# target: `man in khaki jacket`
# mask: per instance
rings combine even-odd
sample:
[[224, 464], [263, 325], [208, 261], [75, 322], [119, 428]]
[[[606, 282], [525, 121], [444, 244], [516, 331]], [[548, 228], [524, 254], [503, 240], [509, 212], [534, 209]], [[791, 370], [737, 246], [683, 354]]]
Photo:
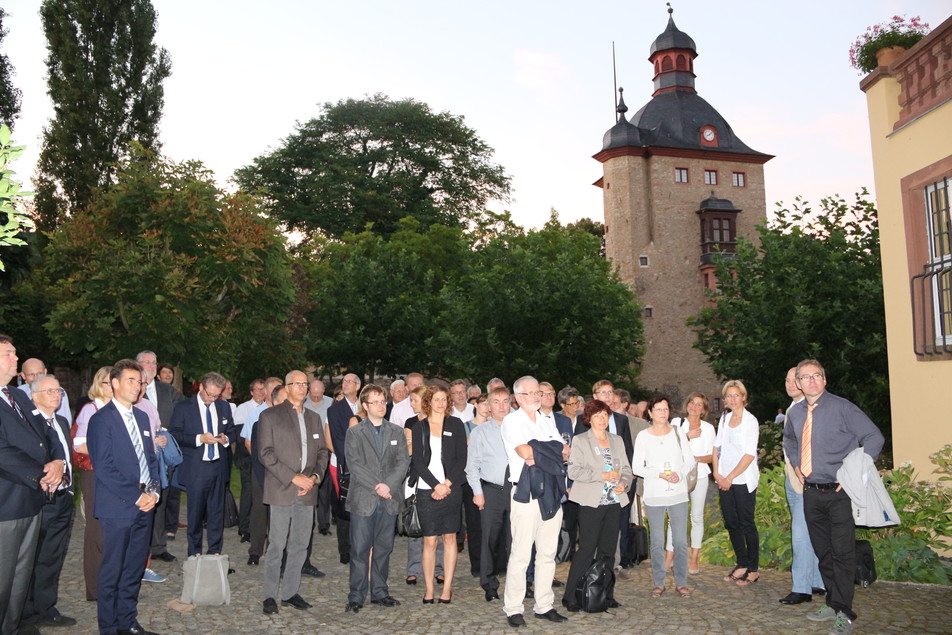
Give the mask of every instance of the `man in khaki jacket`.
[[[259, 459], [265, 470], [262, 501], [270, 506], [269, 545], [265, 556], [263, 613], [273, 614], [278, 612], [276, 597], [284, 605], [303, 610], [312, 606], [299, 595], [301, 572], [312, 527], [319, 483], [326, 472], [329, 457], [320, 416], [303, 406], [308, 390], [307, 376], [302, 371], [291, 371], [286, 377], [287, 400], [262, 412], [258, 421]], [[281, 561], [286, 548], [287, 558], [284, 575], [281, 575]]]

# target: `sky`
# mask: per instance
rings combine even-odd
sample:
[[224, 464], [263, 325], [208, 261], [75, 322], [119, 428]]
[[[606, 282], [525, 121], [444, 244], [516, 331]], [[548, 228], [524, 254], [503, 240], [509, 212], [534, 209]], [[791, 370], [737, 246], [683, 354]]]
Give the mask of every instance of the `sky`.
[[[319, 115], [321, 104], [382, 92], [395, 99], [412, 98], [461, 117], [495, 152], [494, 159], [512, 176], [513, 200], [490, 205], [496, 211], [509, 210], [519, 225], [539, 228], [555, 208], [565, 223], [586, 217], [603, 220], [602, 192], [592, 185], [603, 173], [593, 157], [601, 148], [603, 133], [614, 124], [613, 42], [617, 77], [632, 115], [652, 97], [652, 68], [647, 60], [650, 44], [664, 30], [668, 17], [664, 1], [483, 0], [476, 2], [429, 0], [338, 2], [323, 0], [152, 0], [158, 14], [157, 44], [169, 50], [173, 72], [165, 83], [165, 105], [160, 134], [163, 154], [176, 161], [201, 160], [227, 189], [233, 172], [279, 144], [301, 123]], [[849, 199], [864, 186], [873, 191], [867, 109], [858, 71], [849, 66], [848, 47], [869, 26], [899, 15], [919, 16], [934, 28], [950, 16], [949, 0], [803, 0], [795, 3], [742, 0], [673, 0], [675, 23], [697, 43], [696, 89], [720, 113], [749, 147], [776, 156], [765, 165], [767, 210], [800, 196], [812, 202], [837, 193]], [[36, 0], [0, 0], [9, 15], [4, 24], [9, 31], [0, 48], [15, 66], [14, 84], [23, 91], [22, 111], [14, 131], [14, 142], [29, 147], [13, 168], [28, 186], [40, 148], [42, 130], [54, 112], [46, 94], [45, 41]]]

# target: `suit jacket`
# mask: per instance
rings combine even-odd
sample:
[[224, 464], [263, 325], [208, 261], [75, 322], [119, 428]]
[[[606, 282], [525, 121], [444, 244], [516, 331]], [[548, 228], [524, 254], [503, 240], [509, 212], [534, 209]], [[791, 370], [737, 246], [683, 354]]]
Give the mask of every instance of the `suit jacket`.
[[339, 470], [343, 472], [347, 472], [346, 449], [346, 436], [350, 420], [354, 414], [345, 398], [336, 401], [329, 407], [327, 412], [328, 426], [337, 459]]
[[[54, 418], [67, 445], [64, 449], [66, 456], [65, 460], [71, 464], [64, 473], [64, 479], [67, 473], [71, 473], [70, 482], [66, 490], [72, 494], [75, 490], [75, 485], [79, 478], [75, 473], [75, 468], [72, 464], [70, 459], [72, 451], [72, 439], [70, 429], [70, 423], [68, 419], [61, 415], [57, 413]], [[51, 440], [52, 448], [63, 447], [54, 429], [54, 439]], [[45, 418], [41, 413], [40, 417]]]
[[[110, 401], [90, 418], [87, 434], [87, 445], [95, 474], [95, 489], [94, 514], [98, 518], [132, 519], [141, 511], [134, 505], [142, 494], [140, 469], [134, 446], [122, 417], [114, 402]], [[152, 481], [159, 481], [159, 470], [147, 414], [133, 407], [134, 418], [139, 429]]]
[[156, 405], [162, 426], [168, 429], [170, 424], [175, 405], [186, 398], [172, 385], [153, 378], [153, 380], [156, 389], [157, 401]]
[[[388, 514], [396, 515], [401, 509], [404, 496], [403, 481], [410, 463], [404, 430], [397, 425], [384, 420], [379, 434], [383, 435], [383, 455], [378, 454], [374, 426], [367, 418], [346, 431], [345, 443], [347, 455], [350, 459], [350, 487], [345, 507], [348, 512], [361, 516], [371, 516], [379, 503], [383, 503]], [[374, 490], [378, 483], [385, 483], [390, 489], [391, 499], [382, 499]]]
[[[597, 440], [592, 431], [588, 431], [574, 437], [568, 466], [569, 477], [573, 480], [573, 486], [569, 499], [582, 505], [593, 507], [598, 507], [605, 482], [600, 478], [605, 469], [605, 463], [599, 451]], [[620, 436], [609, 433], [609, 444], [613, 459], [617, 458], [620, 462], [621, 481], [625, 483], [627, 491], [631, 489], [633, 477], [629, 459], [625, 452], [624, 444]], [[618, 496], [619, 503], [624, 507], [629, 503], [629, 495], [625, 493]]]
[[10, 392], [24, 417], [19, 416], [0, 393], [0, 521], [12, 520], [34, 516], [40, 511], [46, 499], [38, 483], [44, 476], [43, 469], [46, 463], [55, 459], [68, 460], [54, 432], [39, 415], [34, 415], [35, 407], [23, 392], [10, 387]]
[[[628, 416], [626, 415], [612, 412], [616, 430], [616, 434], [620, 437], [624, 444], [626, 454], [629, 464], [633, 453], [633, 438], [630, 427]], [[583, 434], [591, 428], [584, 424], [581, 415], [578, 416], [575, 431], [575, 435]]]
[[[204, 444], [196, 446], [195, 437], [206, 432], [205, 417], [205, 410], [196, 397], [183, 400], [175, 404], [168, 430], [178, 443], [183, 456], [183, 462], [177, 469], [177, 480], [187, 488], [199, 476], [201, 466], [208, 447]], [[235, 444], [237, 439], [230, 404], [218, 398], [213, 404], [217, 414], [219, 433], [225, 434], [231, 444]], [[220, 460], [216, 463], [222, 476], [227, 479], [230, 468], [229, 460], [230, 456], [229, 448], [218, 446]]]
[[[442, 465], [446, 478], [450, 480], [454, 487], [462, 486], [465, 481], [465, 468], [467, 460], [467, 439], [464, 426], [461, 420], [451, 415], [444, 418], [441, 446]], [[411, 460], [413, 474], [433, 488], [439, 483], [428, 467], [432, 456], [430, 426], [427, 418], [421, 418], [412, 429], [412, 446], [414, 450]]]
[[263, 503], [270, 505], [291, 506], [300, 498], [305, 505], [317, 505], [318, 488], [316, 484], [304, 497], [298, 497], [299, 488], [291, 482], [295, 475], [317, 476], [319, 484], [326, 470], [330, 456], [325, 442], [323, 426], [319, 415], [306, 408], [302, 408], [307, 438], [306, 466], [301, 470], [302, 454], [301, 438], [298, 414], [289, 400], [262, 411], [253, 433], [258, 433], [259, 459], [265, 470], [263, 489]]

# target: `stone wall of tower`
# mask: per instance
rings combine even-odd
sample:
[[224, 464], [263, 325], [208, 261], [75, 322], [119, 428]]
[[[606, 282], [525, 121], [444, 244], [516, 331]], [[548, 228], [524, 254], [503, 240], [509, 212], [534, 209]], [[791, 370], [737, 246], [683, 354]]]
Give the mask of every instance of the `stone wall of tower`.
[[[696, 314], [704, 302], [704, 283], [700, 271], [700, 221], [696, 212], [712, 190], [718, 198], [728, 199], [743, 212], [737, 214], [737, 235], [756, 240], [755, 226], [765, 220], [766, 208], [762, 164], [654, 155], [649, 157], [619, 156], [604, 161], [604, 194], [607, 255], [616, 266], [622, 279], [635, 291], [638, 300], [652, 315], [644, 317], [646, 348], [640, 379], [642, 387], [669, 393], [677, 409], [683, 397], [694, 390], [703, 391], [713, 401], [720, 396], [720, 382], [709, 369], [702, 354], [692, 347], [697, 337], [684, 321]], [[704, 183], [704, 170], [717, 170], [719, 184], [712, 186]], [[689, 183], [675, 183], [675, 168], [688, 168]], [[745, 174], [745, 187], [732, 186], [733, 171]], [[640, 261], [647, 256], [647, 267]]]

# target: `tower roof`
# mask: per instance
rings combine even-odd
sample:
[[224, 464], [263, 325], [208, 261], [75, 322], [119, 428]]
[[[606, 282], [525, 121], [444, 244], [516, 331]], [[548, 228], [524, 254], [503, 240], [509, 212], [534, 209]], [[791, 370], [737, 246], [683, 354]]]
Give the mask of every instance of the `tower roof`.
[[669, 49], [688, 49], [696, 52], [696, 45], [692, 38], [682, 31], [678, 29], [673, 20], [673, 9], [669, 6], [668, 11], [669, 17], [666, 29], [655, 39], [650, 48], [649, 55], [652, 55], [657, 52]]

